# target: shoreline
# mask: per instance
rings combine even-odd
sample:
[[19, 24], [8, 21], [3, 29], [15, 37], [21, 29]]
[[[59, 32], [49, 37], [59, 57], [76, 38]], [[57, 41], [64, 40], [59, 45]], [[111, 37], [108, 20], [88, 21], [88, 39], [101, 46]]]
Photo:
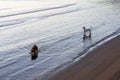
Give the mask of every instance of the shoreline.
[[120, 54], [119, 51], [120, 53], [119, 47], [120, 49], [120, 36], [118, 36], [116, 37], [111, 40], [107, 42], [106, 42], [95, 49], [87, 53], [90, 53], [87, 55], [82, 59], [77, 61], [71, 65], [55, 74], [48, 79], [50, 80], [113, 80], [118, 77], [115, 77], [116, 75], [120, 75], [120, 61], [119, 56], [120, 58]]

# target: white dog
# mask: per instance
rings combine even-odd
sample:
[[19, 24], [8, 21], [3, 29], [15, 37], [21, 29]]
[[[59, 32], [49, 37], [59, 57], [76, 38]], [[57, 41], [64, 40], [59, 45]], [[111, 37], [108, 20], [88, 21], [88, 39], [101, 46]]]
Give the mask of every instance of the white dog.
[[92, 27], [89, 28], [83, 27], [84, 32], [83, 35], [83, 39], [87, 38], [91, 38], [91, 31]]

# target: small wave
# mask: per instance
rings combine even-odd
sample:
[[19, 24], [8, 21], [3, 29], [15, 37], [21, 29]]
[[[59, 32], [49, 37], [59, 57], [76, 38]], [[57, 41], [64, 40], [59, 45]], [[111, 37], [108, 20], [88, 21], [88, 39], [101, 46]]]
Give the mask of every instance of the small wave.
[[[10, 65], [17, 63], [15, 60], [12, 60], [12, 61], [8, 63], [9, 62], [5, 63], [4, 62], [0, 63], [1, 67], [0, 65], [0, 69], [7, 67]], [[3, 63], [5, 64], [2, 64]]]
[[43, 16], [40, 18], [44, 18], [42, 19], [46, 18], [59, 15], [65, 14], [73, 12], [79, 11], [79, 9], [74, 9], [76, 10], [71, 10], [63, 12], [52, 14]]
[[38, 12], [51, 10], [63, 8], [73, 6], [77, 4], [75, 3], [71, 4], [67, 4], [60, 6], [56, 7], [52, 7], [43, 9], [37, 10], [29, 11], [18, 13], [5, 15], [0, 16], [0, 18], [9, 17], [13, 16], [26, 14]]
[[12, 8], [1, 8], [0, 11], [6, 10], [10, 10]]
[[18, 74], [31, 69], [38, 65], [51, 59], [52, 59], [52, 57], [48, 57], [48, 58], [41, 60], [43, 61], [38, 62], [33, 65], [34, 64], [27, 66], [29, 67], [24, 68], [19, 70], [14, 73], [10, 74], [10, 76], [13, 76], [18, 75]]
[[25, 22], [25, 20], [21, 19], [23, 20], [19, 19], [14, 19], [16, 20], [4, 21], [5, 22], [0, 22], [0, 27], [10, 26], [13, 25], [20, 24]]

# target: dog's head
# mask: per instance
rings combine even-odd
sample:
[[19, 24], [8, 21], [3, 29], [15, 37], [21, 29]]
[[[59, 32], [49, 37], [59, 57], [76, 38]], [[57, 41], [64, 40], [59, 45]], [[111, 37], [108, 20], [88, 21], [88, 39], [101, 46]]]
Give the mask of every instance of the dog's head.
[[38, 45], [33, 45], [32, 48], [36, 48], [37, 46]]

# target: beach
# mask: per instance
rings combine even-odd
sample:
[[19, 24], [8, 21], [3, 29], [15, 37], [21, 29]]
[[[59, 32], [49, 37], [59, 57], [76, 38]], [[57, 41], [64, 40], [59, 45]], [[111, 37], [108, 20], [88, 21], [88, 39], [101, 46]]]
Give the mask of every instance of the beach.
[[77, 61], [66, 68], [58, 72], [48, 80], [120, 80], [120, 63], [119, 65], [120, 61], [120, 36], [117, 37], [101, 45], [95, 49], [89, 52], [88, 53], [83, 59]]
[[[104, 1], [98, 0], [28, 0], [1, 0], [0, 3], [0, 56], [0, 80], [43, 80], [42, 78], [47, 78], [51, 77], [52, 80], [94, 80], [96, 79], [105, 80], [101, 78], [112, 70], [115, 73], [109, 74], [111, 77], [104, 77], [106, 78], [110, 78], [114, 75], [118, 74], [118, 68], [111, 68], [115, 66], [108, 67], [112, 64], [117, 64], [119, 60], [116, 60], [120, 57], [118, 52], [120, 52], [115, 50], [119, 48], [119, 38], [115, 38], [115, 41], [108, 42], [104, 45], [99, 47], [100, 44], [105, 42], [109, 39], [115, 35], [116, 37], [120, 32], [120, 11], [119, 2], [115, 0], [116, 1], [102, 0]], [[39, 51], [38, 56], [35, 60], [31, 60], [31, 56], [29, 53], [33, 45], [37, 45]], [[83, 42], [83, 36], [84, 32], [83, 28], [84, 26], [87, 28], [91, 28], [91, 39], [87, 39]], [[116, 44], [112, 42], [117, 42]]]

